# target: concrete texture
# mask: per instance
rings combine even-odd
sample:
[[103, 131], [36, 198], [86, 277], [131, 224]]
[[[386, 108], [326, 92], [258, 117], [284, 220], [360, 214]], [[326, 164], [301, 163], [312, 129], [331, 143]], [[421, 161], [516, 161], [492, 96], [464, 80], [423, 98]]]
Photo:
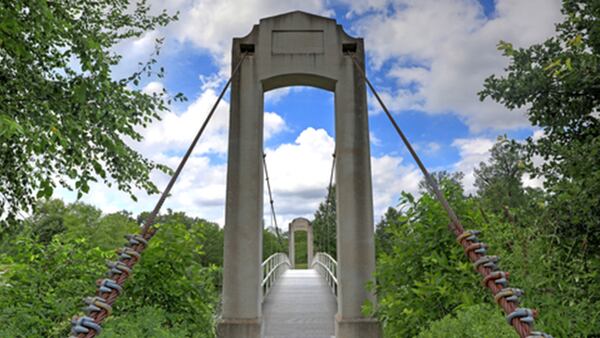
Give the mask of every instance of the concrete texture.
[[314, 253], [314, 238], [312, 224], [306, 219], [301, 217], [295, 219], [289, 224], [288, 239], [288, 255], [293, 269], [295, 266], [295, 231], [307, 231], [307, 265], [309, 268], [312, 264]]
[[383, 337], [382, 329], [380, 324], [377, 320], [370, 318], [343, 319], [336, 315], [335, 328], [335, 337], [352, 338], [378, 338]]
[[331, 338], [334, 334], [334, 318], [337, 307], [335, 298], [328, 286], [316, 270], [288, 270], [282, 275], [266, 298], [263, 306], [264, 338]]
[[237, 338], [258, 337], [262, 337], [262, 322], [259, 320], [238, 320], [229, 319], [225, 320], [219, 320], [217, 328], [217, 337]]
[[[263, 196], [263, 108], [264, 92], [285, 86], [305, 85], [335, 92], [336, 186], [337, 209], [338, 313], [339, 320], [362, 318], [361, 307], [367, 300], [375, 304], [375, 296], [364, 288], [372, 279], [375, 266], [373, 211], [367, 102], [365, 82], [344, 50], [354, 50], [359, 63], [364, 65], [363, 39], [350, 37], [334, 20], [301, 12], [292, 12], [260, 20], [246, 37], [233, 39], [232, 65], [236, 65], [242, 56], [242, 50], [252, 51], [232, 80], [230, 110], [229, 140], [225, 225], [225, 238], [222, 324], [232, 320], [261, 320], [261, 279]], [[253, 331], [246, 338], [258, 338], [257, 332]], [[222, 337], [237, 337], [223, 332]], [[348, 321], [347, 327], [355, 325]]]

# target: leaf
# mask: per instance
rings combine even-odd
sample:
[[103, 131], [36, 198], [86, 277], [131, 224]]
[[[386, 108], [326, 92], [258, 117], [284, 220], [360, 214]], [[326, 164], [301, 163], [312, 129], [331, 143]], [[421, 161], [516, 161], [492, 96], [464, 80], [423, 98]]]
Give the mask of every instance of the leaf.
[[558, 59], [555, 60], [546, 66], [544, 68], [545, 71], [553, 70], [554, 68], [558, 67], [562, 64], [562, 60]]
[[577, 34], [576, 37], [569, 41], [569, 45], [574, 46], [572, 47], [577, 47], [581, 45], [583, 41], [583, 37], [582, 34]]
[[514, 55], [514, 49], [512, 44], [508, 42], [501, 40], [498, 44], [497, 46], [498, 50], [502, 51], [504, 56], [510, 56]]

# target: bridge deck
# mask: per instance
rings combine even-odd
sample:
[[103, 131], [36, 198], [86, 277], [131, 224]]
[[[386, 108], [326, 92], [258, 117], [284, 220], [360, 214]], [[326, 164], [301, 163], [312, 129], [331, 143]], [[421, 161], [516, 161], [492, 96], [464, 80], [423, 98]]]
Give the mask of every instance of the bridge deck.
[[324, 280], [316, 270], [288, 270], [278, 279], [263, 303], [264, 334], [265, 338], [329, 338], [334, 336], [334, 317], [337, 310], [336, 299]]

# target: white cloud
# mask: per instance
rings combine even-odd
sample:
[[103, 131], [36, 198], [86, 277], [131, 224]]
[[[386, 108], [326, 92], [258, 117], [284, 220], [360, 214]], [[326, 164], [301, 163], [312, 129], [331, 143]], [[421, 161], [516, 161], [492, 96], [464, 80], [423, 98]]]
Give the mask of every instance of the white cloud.
[[[212, 163], [208, 157], [200, 156], [193, 156], [189, 160], [163, 207], [162, 212], [169, 208], [180, 211], [185, 211], [188, 215], [201, 217], [222, 224], [224, 219], [224, 210], [226, 174], [226, 165]], [[128, 210], [135, 214], [152, 210], [158, 199], [158, 195], [149, 195], [138, 189], [134, 191], [139, 201], [134, 201], [126, 194], [113, 187], [109, 187], [102, 183], [95, 183], [90, 185], [90, 192], [82, 197], [81, 201], [92, 204], [107, 213], [123, 210]], [[175, 168], [181, 160], [181, 156], [167, 156], [160, 154], [154, 156], [157, 161]], [[150, 177], [160, 190], [164, 189], [171, 177], [155, 171]], [[76, 198], [75, 194], [61, 188], [56, 191], [55, 196], [60, 197], [68, 201], [72, 201]]]
[[412, 67], [395, 67], [391, 69], [388, 75], [396, 79], [397, 83], [401, 85], [420, 84], [424, 82], [428, 78], [429, 74], [429, 69], [422, 67]]
[[[172, 112], [166, 112], [161, 116], [162, 120], [155, 122], [142, 132], [145, 140], [137, 147], [145, 154], [151, 156], [154, 154], [167, 151], [185, 151], [204, 121], [217, 98], [217, 95], [214, 90], [210, 89], [205, 91], [193, 102], [188, 106], [187, 110], [180, 114]], [[195, 150], [196, 154], [216, 153], [223, 154], [227, 152], [227, 135], [229, 104], [223, 100], [218, 107]]]
[[[179, 19], [170, 23], [167, 27], [161, 27], [156, 30], [148, 32], [138, 38], [125, 40], [114, 47], [114, 51], [124, 57], [119, 65], [115, 67], [114, 74], [120, 76], [127, 76], [137, 69], [138, 62], [144, 62], [148, 60], [155, 47], [156, 38], [165, 38], [168, 49], [162, 48], [162, 54], [190, 53], [188, 47], [191, 46], [210, 55], [219, 69], [214, 75], [199, 74], [203, 90], [214, 88], [226, 80], [230, 76], [231, 50], [232, 38], [246, 36], [260, 19], [288, 12], [299, 10], [330, 17], [335, 14], [327, 5], [325, 0], [298, 0], [290, 1], [268, 0], [174, 0], [165, 2], [161, 0], [149, 0], [152, 14], [156, 15], [165, 10], [171, 15], [178, 13]], [[274, 98], [276, 101], [288, 93], [284, 91], [277, 94], [267, 94], [267, 99]]]
[[[541, 177], [537, 177], [533, 178], [528, 174], [524, 174], [521, 180], [525, 187], [538, 188], [543, 188], [545, 180]], [[543, 165], [544, 161], [543, 157], [539, 155], [535, 155], [530, 159], [535, 167], [539, 168]], [[543, 129], [538, 129], [533, 132], [531, 138], [534, 142], [540, 139], [546, 135]]]
[[441, 145], [439, 143], [433, 142], [429, 142], [426, 146], [425, 150], [424, 151], [426, 154], [431, 155], [438, 153], [441, 149]]
[[377, 11], [367, 15], [358, 22], [358, 33], [364, 36], [371, 62], [377, 68], [387, 61], [392, 61], [392, 68], [387, 75], [396, 79], [401, 88], [387, 94], [386, 100], [394, 111], [418, 108], [432, 114], [453, 112], [465, 120], [471, 129], [476, 131], [486, 128], [503, 129], [528, 125], [522, 110], [509, 111], [499, 104], [489, 101], [479, 102], [477, 92], [482, 89], [484, 78], [495, 73], [502, 73], [508, 61], [495, 48], [499, 40], [509, 41], [518, 46], [526, 46], [543, 40], [554, 33], [554, 24], [560, 20], [560, 0], [500, 0], [496, 1], [496, 14], [491, 20], [485, 17], [480, 3], [475, 0], [404, 0], [395, 2], [395, 12]]
[[[477, 0], [420, 0], [376, 1], [335, 0], [339, 3], [351, 5], [349, 16], [364, 15], [358, 22], [358, 33], [364, 36], [370, 62], [377, 68], [387, 61], [392, 66], [385, 75], [396, 83], [383, 80], [382, 97], [392, 110], [420, 109], [432, 114], [452, 112], [464, 118], [473, 130], [488, 128], [505, 128], [526, 125], [522, 112], [509, 112], [496, 103], [478, 101], [476, 94], [486, 76], [501, 72], [507, 61], [496, 50], [495, 45], [500, 38], [524, 46], [541, 40], [553, 32], [553, 25], [560, 17], [558, 0], [496, 0], [496, 17], [489, 19], [485, 18]], [[295, 10], [303, 10], [323, 15], [331, 15], [325, 0], [286, 1], [270, 0], [175, 0], [165, 3], [156, 1], [155, 7], [180, 12], [180, 20], [161, 31], [151, 32], [138, 39], [119, 46], [129, 60], [146, 57], [152, 50], [156, 38], [160, 36], [177, 39], [180, 43], [177, 47], [188, 44], [210, 54], [220, 69], [216, 74], [199, 75], [202, 93], [182, 112], [164, 113], [161, 120], [142, 132], [146, 140], [134, 146], [144, 155], [156, 161], [175, 167], [199, 128], [217, 97], [216, 91], [229, 74], [230, 52], [232, 37], [247, 35], [260, 18]], [[266, 151], [280, 225], [298, 216], [310, 216], [325, 197], [334, 146], [334, 139], [323, 129], [308, 128], [301, 132], [293, 143], [281, 144]], [[224, 213], [226, 164], [215, 162], [215, 157], [225, 157], [227, 151], [229, 104], [223, 100], [165, 206], [222, 223]], [[414, 166], [405, 164], [400, 156], [371, 157], [373, 180], [375, 219], [379, 218], [388, 206], [395, 206], [401, 190], [417, 194], [421, 176]], [[108, 212], [125, 209], [135, 212], [151, 209], [158, 197], [139, 193], [140, 202], [133, 202], [125, 194], [96, 183], [84, 199]], [[461, 158], [454, 168], [464, 172], [467, 191], [473, 190], [473, 168], [488, 157], [493, 140], [482, 138], [456, 139], [453, 145], [459, 149]], [[288, 129], [283, 118], [275, 112], [265, 112], [265, 139]], [[288, 88], [267, 93], [265, 100], [275, 103], [292, 90]], [[152, 177], [159, 188], [164, 188], [169, 177], [155, 172]], [[162, 83], [152, 81], [143, 89], [150, 93], [162, 90]], [[369, 97], [370, 114], [380, 111], [376, 101]], [[441, 146], [433, 141], [426, 147], [434, 154]], [[265, 204], [265, 221], [269, 220], [269, 205]], [[390, 5], [395, 7], [394, 11], [387, 10]]]
[[[217, 98], [217, 93], [212, 89], [207, 89], [182, 113], [166, 112], [161, 116], [162, 120], [155, 122], [142, 132], [144, 139], [143, 143], [133, 145], [144, 154], [152, 158], [153, 154], [168, 151], [184, 152], [201, 126]], [[194, 154], [215, 154], [224, 155], [227, 151], [229, 115], [229, 103], [222, 99], [195, 150]], [[264, 119], [265, 140], [287, 129], [285, 122], [281, 116], [273, 112], [266, 112]]]
[[[278, 213], [278, 221], [281, 226], [285, 225], [296, 217], [302, 216], [311, 218], [318, 206], [326, 197], [332, 161], [332, 154], [334, 150], [334, 139], [323, 129], [307, 128], [300, 133], [294, 143], [282, 144], [273, 149], [267, 149], [267, 163], [274, 196], [276, 212]], [[403, 165], [402, 158], [385, 155], [371, 158], [375, 220], [378, 220], [389, 206], [395, 206], [402, 191], [406, 191], [417, 195], [421, 174], [411, 165]], [[265, 213], [265, 220], [269, 221], [270, 215], [267, 192], [265, 191], [264, 209]]]
[[[266, 149], [266, 160], [269, 171], [271, 185], [273, 190], [276, 211], [281, 218], [281, 224], [286, 224], [294, 218], [300, 216], [311, 217], [320, 202], [324, 200], [327, 193], [331, 164], [335, 143], [333, 138], [323, 129], [307, 128], [300, 133], [294, 143], [284, 143], [272, 149]], [[264, 201], [265, 219], [268, 220], [270, 213], [266, 188]]]
[[141, 57], [139, 56], [147, 57], [154, 49], [156, 45], [156, 40], [161, 38], [160, 33], [155, 30], [143, 34], [140, 38], [136, 39], [131, 42], [131, 48], [126, 49], [126, 53], [129, 57], [134, 56]]
[[382, 140], [372, 131], [370, 131], [369, 134], [370, 144], [373, 146], [378, 147], [382, 146]]
[[157, 81], [153, 81], [149, 83], [141, 90], [145, 93], [150, 95], [154, 94], [158, 94], [162, 92], [164, 88], [164, 86], [161, 82]]
[[375, 219], [378, 221], [388, 208], [397, 206], [401, 192], [405, 191], [415, 195], [419, 195], [418, 189], [418, 185], [422, 177], [421, 173], [412, 165], [405, 165], [402, 158], [385, 155], [379, 158], [371, 157], [372, 166], [373, 186], [373, 195]]
[[182, 42], [189, 41], [195, 46], [209, 52], [226, 73], [230, 70], [228, 66], [231, 59], [230, 50], [233, 37], [241, 37], [247, 35], [255, 24], [262, 18], [296, 10], [301, 10], [330, 17], [334, 13], [326, 8], [325, 1], [319, 0], [286, 1], [274, 0], [188, 0], [186, 1], [178, 1], [176, 5], [171, 5], [171, 10], [180, 10], [180, 20], [171, 25], [168, 29]]
[[360, 15], [366, 12], [371, 11], [380, 11], [384, 9], [389, 4], [393, 2], [393, 0], [371, 0], [367, 1], [361, 0], [338, 0], [335, 2], [346, 6], [348, 10], [346, 14], [346, 18], [351, 18], [356, 15]]
[[484, 138], [473, 138], [469, 139], [457, 139], [451, 144], [459, 149], [460, 160], [454, 165], [454, 170], [463, 172], [465, 175], [463, 181], [463, 185], [466, 193], [474, 193], [475, 191], [474, 183], [475, 183], [474, 169], [479, 166], [480, 163], [488, 160], [490, 155], [490, 150], [496, 140]]
[[[403, 110], [422, 110], [424, 103], [424, 98], [418, 94], [408, 89], [399, 88], [394, 91], [389, 88], [380, 88], [377, 92], [388, 109], [393, 112]], [[384, 111], [383, 110], [379, 103], [373, 95], [368, 96], [370, 114], [378, 114]]]
[[544, 186], [544, 179], [537, 177], [534, 178], [527, 174], [524, 174], [521, 179], [521, 181], [524, 187], [537, 188], [543, 188]]
[[[220, 104], [182, 173], [163, 209], [184, 210], [187, 214], [204, 218], [223, 224], [226, 184], [226, 163], [215, 163], [214, 155], [224, 158], [227, 152], [228, 137], [229, 103], [223, 100]], [[146, 129], [140, 130], [145, 139], [139, 143], [130, 140], [129, 144], [149, 159], [176, 168], [217, 98], [217, 94], [213, 88], [209, 86], [183, 113], [168, 112], [164, 113], [161, 121], [155, 121]], [[148, 196], [145, 192], [138, 190], [134, 192], [138, 198], [138, 202], [132, 201], [128, 195], [103, 184], [97, 183], [90, 186], [90, 193], [83, 196], [82, 201], [93, 204], [106, 212], [113, 212], [126, 209], [135, 213], [151, 210], [158, 199], [158, 195]], [[265, 140], [287, 129], [287, 125], [281, 116], [274, 112], [264, 112], [264, 130]], [[169, 177], [159, 172], [153, 172], [150, 178], [161, 191], [166, 187]], [[56, 195], [69, 201], [75, 200], [76, 195], [63, 189], [58, 189]], [[143, 90], [150, 93], [162, 90], [163, 85], [158, 82], [151, 82]]]
[[274, 135], [288, 129], [286, 124], [284, 120], [281, 116], [276, 113], [272, 112], [264, 112], [264, 140], [268, 140]]
[[[454, 170], [463, 172], [465, 176], [463, 180], [463, 185], [467, 193], [474, 193], [476, 190], [474, 186], [475, 180], [474, 169], [479, 167], [481, 162], [487, 162], [490, 158], [490, 149], [495, 145], [496, 140], [484, 138], [465, 138], [463, 139], [457, 139], [451, 144], [459, 149], [460, 160], [454, 164]], [[524, 187], [539, 188], [543, 188], [544, 183], [544, 179], [540, 177], [533, 178], [526, 173], [521, 177], [521, 181]], [[534, 156], [532, 160], [535, 166], [541, 166], [544, 160], [539, 156]], [[543, 135], [543, 130], [536, 130], [532, 137], [535, 140]]]
[[269, 92], [264, 93], [264, 99], [265, 103], [277, 103], [281, 101], [284, 97], [291, 93], [299, 93], [308, 87], [302, 86], [292, 86], [290, 87], [285, 87], [272, 90], [268, 91]]

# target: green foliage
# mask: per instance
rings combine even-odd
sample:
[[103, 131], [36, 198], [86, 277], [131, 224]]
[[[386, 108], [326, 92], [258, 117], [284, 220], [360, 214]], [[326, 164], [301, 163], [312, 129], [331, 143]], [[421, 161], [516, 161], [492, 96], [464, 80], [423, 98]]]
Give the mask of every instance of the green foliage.
[[521, 206], [525, 203], [525, 191], [521, 181], [525, 167], [524, 163], [525, 157], [523, 153], [523, 146], [518, 143], [514, 140], [510, 140], [504, 135], [499, 138], [490, 151], [490, 158], [489, 163], [481, 162], [475, 170], [475, 185], [478, 194], [487, 208], [495, 212], [505, 211]]
[[288, 246], [287, 239], [280, 234], [279, 237], [274, 228], [267, 228], [263, 230], [263, 260], [265, 260], [270, 256], [276, 253], [283, 252], [287, 252]]
[[95, 293], [95, 281], [105, 269], [103, 262], [111, 255], [99, 249], [86, 247], [84, 240], [64, 244], [56, 237], [46, 245], [39, 243], [30, 236], [19, 236], [13, 241], [14, 249], [11, 255], [0, 254], [0, 286], [0, 323], [0, 337], [54, 337], [65, 336], [70, 328], [70, 314], [82, 305], [82, 296]]
[[[200, 262], [205, 266], [215, 265], [219, 266], [223, 266], [224, 233], [217, 223], [209, 222], [203, 219], [188, 216], [183, 212], [174, 212], [170, 209], [167, 209], [167, 213], [162, 215], [157, 216], [155, 223], [166, 225], [176, 225], [183, 224], [188, 229], [194, 228], [197, 233], [196, 239], [197, 243], [203, 248], [203, 254], [200, 258]], [[144, 212], [137, 217], [137, 224], [143, 224], [150, 213]]]
[[198, 240], [202, 235], [200, 224], [187, 228], [184, 224], [168, 225], [160, 226], [157, 234], [152, 240], [151, 246], [145, 251], [141, 262], [136, 268], [135, 275], [126, 285], [127, 291], [119, 301], [119, 311], [126, 313], [134, 312], [146, 305], [158, 306], [165, 311], [168, 325], [183, 325], [192, 332], [204, 332], [209, 336], [213, 334], [215, 305], [217, 301], [216, 283], [215, 279], [218, 275], [220, 269], [216, 266], [208, 267], [202, 266], [199, 258], [203, 255], [202, 247]]
[[[418, 201], [409, 195], [404, 195], [400, 208], [389, 210], [377, 230], [377, 290], [379, 301], [378, 315], [384, 324], [386, 337], [402, 337], [419, 335], [435, 337], [448, 329], [448, 336], [461, 333], [451, 328], [462, 326], [469, 319], [469, 328], [463, 327], [466, 336], [489, 336], [498, 332], [492, 315], [475, 315], [474, 305], [495, 304], [489, 292], [479, 284], [480, 278], [447, 228], [448, 219], [438, 202], [426, 192]], [[535, 327], [559, 337], [585, 337], [600, 333], [600, 290], [598, 286], [600, 264], [598, 260], [590, 261], [576, 254], [576, 240], [548, 233], [543, 212], [535, 212], [534, 207], [544, 208], [539, 191], [525, 191], [525, 198], [529, 203], [509, 212], [521, 215], [518, 222], [507, 219], [503, 210], [484, 209], [478, 196], [464, 197], [460, 186], [451, 180], [442, 180], [441, 187], [466, 228], [482, 230], [481, 238], [490, 245], [490, 253], [501, 257], [501, 267], [511, 273], [510, 280], [511, 286], [522, 288], [526, 291], [522, 306], [540, 309], [540, 316]], [[485, 329], [487, 334], [478, 334]]]
[[[514, 48], [510, 43], [502, 42], [499, 47], [511, 61], [503, 77], [491, 76], [485, 82], [485, 88], [480, 94], [481, 99], [489, 97], [511, 108], [526, 107], [530, 122], [544, 132], [528, 140], [528, 169], [535, 175], [544, 179], [544, 186], [549, 194], [545, 195], [548, 206], [545, 210], [547, 227], [561, 237], [575, 239], [577, 252], [583, 257], [591, 258], [600, 254], [600, 121], [599, 117], [600, 103], [600, 2], [596, 1], [564, 0], [563, 5], [564, 21], [557, 26], [557, 36], [527, 48]], [[537, 158], [542, 159], [541, 165], [533, 161]]]
[[295, 267], [300, 269], [307, 268], [308, 264], [307, 258], [307, 232], [303, 231], [296, 231], [294, 235], [295, 245]]
[[66, 231], [66, 227], [64, 223], [64, 215], [66, 211], [65, 205], [63, 201], [55, 199], [41, 204], [39, 208], [39, 212], [34, 215], [31, 220], [31, 226], [33, 233], [41, 243], [49, 243], [54, 235], [65, 232]]
[[[473, 273], [472, 265], [465, 259], [463, 251], [456, 243], [452, 235], [447, 229], [448, 219], [440, 205], [430, 194], [426, 193], [418, 201], [411, 194], [404, 194], [399, 212], [388, 212], [387, 215], [393, 219], [382, 222], [379, 228], [377, 244], [385, 243], [386, 248], [378, 248], [377, 267], [377, 283], [376, 290], [379, 302], [378, 316], [385, 325], [386, 337], [400, 337], [413, 336], [432, 322], [440, 319], [452, 312], [459, 304], [471, 305], [483, 302], [485, 295]], [[449, 201], [460, 215], [464, 215], [463, 220], [469, 228], [481, 228], [481, 215], [471, 211], [476, 210], [472, 200], [464, 198], [462, 188], [451, 180], [442, 180], [440, 185]]]
[[400, 217], [401, 213], [395, 208], [389, 207], [382, 219], [376, 226], [376, 231], [375, 236], [377, 255], [378, 257], [384, 254], [391, 255], [393, 252], [393, 245], [394, 235], [390, 229], [396, 229], [400, 227], [401, 223], [405, 222], [404, 218]]
[[[95, 295], [95, 279], [103, 276], [107, 270], [104, 261], [116, 259], [114, 249], [124, 244], [123, 234], [137, 231], [138, 226], [127, 213], [116, 213], [103, 216], [97, 209], [81, 203], [65, 205], [55, 201], [51, 201], [37, 209], [49, 211], [49, 215], [37, 214], [24, 222], [21, 232], [9, 238], [9, 245], [0, 245], [0, 337], [65, 337], [70, 329], [70, 317], [83, 305], [82, 297]], [[180, 223], [168, 223], [162, 224], [125, 287], [126, 291], [116, 302], [113, 317], [105, 323], [107, 336], [155, 337], [214, 337], [214, 320], [218, 298], [217, 284], [220, 277], [220, 266], [204, 264], [203, 243], [211, 240], [204, 237], [211, 225], [203, 220], [188, 226]], [[64, 224], [63, 231], [55, 234], [48, 243], [42, 242], [35, 221], [52, 219], [55, 224]]]
[[213, 337], [203, 331], [194, 333], [183, 325], [169, 325], [168, 315], [165, 311], [157, 307], [143, 306], [133, 312], [116, 317], [110, 317], [107, 321], [108, 324], [103, 332], [101, 337], [106, 338], [118, 338], [122, 337], [135, 338], [143, 338], [147, 337], [164, 338], [197, 337]]
[[486, 80], [484, 90], [479, 94], [482, 99], [489, 97], [511, 108], [526, 107], [530, 122], [542, 131], [526, 141], [526, 171], [544, 180], [544, 191], [527, 191], [527, 204], [513, 209], [520, 216], [515, 223], [521, 226], [518, 232], [513, 229], [499, 241], [498, 248], [503, 257], [515, 262], [513, 280], [527, 289], [529, 297], [542, 307], [539, 325], [556, 336], [575, 336], [584, 337], [600, 334], [600, 297], [598, 268], [600, 260], [600, 122], [598, 114], [600, 109], [600, 15], [599, 1], [563, 0], [564, 21], [557, 25], [557, 35], [540, 44], [518, 49], [504, 41], [498, 46], [511, 61], [503, 77], [491, 76]]
[[[13, 224], [17, 215], [23, 211], [29, 211], [37, 199], [50, 197], [57, 185], [76, 191], [79, 196], [88, 192], [90, 183], [99, 179], [133, 195], [133, 188], [141, 188], [150, 193], [158, 191], [149, 179], [149, 173], [156, 168], [168, 171], [166, 167], [154, 163], [144, 158], [126, 143], [126, 139], [140, 140], [139, 127], [145, 127], [167, 109], [167, 104], [171, 99], [165, 91], [155, 94], [147, 94], [138, 87], [143, 78], [164, 75], [162, 68], [157, 72], [154, 68], [162, 39], [156, 40], [156, 50], [148, 62], [140, 64], [138, 71], [126, 78], [116, 80], [112, 70], [123, 58], [114, 52], [114, 46], [127, 39], [136, 38], [176, 19], [163, 12], [153, 17], [146, 1], [142, 0], [131, 6], [127, 0], [71, 1], [4, 1], [0, 3], [0, 133], [0, 221]], [[183, 99], [178, 93], [174, 98]]]
[[437, 338], [441, 337], [450, 338], [473, 338], [488, 337], [492, 336], [496, 338], [515, 338], [515, 332], [507, 325], [505, 320], [498, 308], [495, 308], [491, 305], [488, 304], [484, 305], [475, 305], [458, 308], [455, 314], [449, 314], [442, 319], [432, 324], [430, 328], [420, 333], [417, 338]]
[[[444, 170], [442, 171], [438, 171], [430, 173], [430, 177], [435, 181], [437, 185], [441, 185], [446, 180], [446, 184], [451, 184], [459, 186], [464, 178], [464, 174], [461, 172], [449, 172]], [[419, 192], [428, 192], [433, 195], [435, 193], [430, 186], [426, 179], [422, 179], [419, 183]]]
[[337, 253], [336, 232], [336, 191], [335, 186], [333, 186], [330, 194], [327, 195], [324, 201], [320, 203], [318, 208], [314, 215], [314, 218], [311, 223], [313, 227], [315, 250], [317, 252], [328, 252], [332, 257], [336, 257]]

